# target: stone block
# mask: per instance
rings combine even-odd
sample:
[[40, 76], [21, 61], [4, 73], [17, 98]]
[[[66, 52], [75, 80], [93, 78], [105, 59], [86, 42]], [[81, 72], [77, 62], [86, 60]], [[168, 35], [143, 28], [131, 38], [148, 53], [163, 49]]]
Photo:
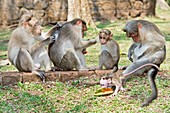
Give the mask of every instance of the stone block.
[[79, 78], [80, 77], [88, 77], [93, 75], [96, 74], [95, 71], [78, 71]]
[[6, 86], [12, 84], [10, 85], [14, 85], [18, 83], [18, 82], [22, 82], [22, 73], [14, 72], [9, 72], [5, 73], [7, 72], [2, 72], [0, 75], [0, 80], [1, 78], [0, 82], [1, 80], [1, 85]]
[[79, 78], [78, 71], [62, 71], [58, 72], [60, 77], [61, 77], [60, 81], [63, 82], [69, 81], [70, 80]]
[[46, 81], [57, 81], [55, 80], [61, 81], [61, 78], [60, 71], [55, 71], [57, 72], [50, 72], [46, 73]]
[[99, 77], [112, 73], [112, 70], [95, 70], [96, 75]]
[[40, 76], [39, 78], [38, 76], [31, 73], [23, 73], [22, 78], [23, 78], [22, 81], [23, 83], [27, 82], [31, 83], [29, 82], [41, 82]]

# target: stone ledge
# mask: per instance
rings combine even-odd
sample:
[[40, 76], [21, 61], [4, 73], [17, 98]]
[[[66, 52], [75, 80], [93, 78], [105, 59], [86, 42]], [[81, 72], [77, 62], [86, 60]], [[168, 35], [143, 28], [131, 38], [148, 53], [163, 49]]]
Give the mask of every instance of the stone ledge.
[[[49, 72], [45, 73], [46, 77], [46, 81], [56, 81], [56, 80], [58, 81], [65, 82], [70, 80], [77, 79], [81, 77], [89, 77], [95, 75], [98, 77], [101, 77], [103, 75], [108, 74], [112, 72], [112, 70], [96, 70], [94, 71], [61, 71]], [[19, 82], [25, 83], [26, 82], [41, 82], [40, 78], [38, 76], [31, 74], [33, 73], [17, 72], [0, 72], [0, 85], [6, 86], [12, 84], [10, 85], [14, 85], [18, 83]]]

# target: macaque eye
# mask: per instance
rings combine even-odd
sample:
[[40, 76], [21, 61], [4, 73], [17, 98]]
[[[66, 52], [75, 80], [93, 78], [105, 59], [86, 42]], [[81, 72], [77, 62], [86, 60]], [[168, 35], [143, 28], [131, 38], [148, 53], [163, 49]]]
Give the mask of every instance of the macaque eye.
[[99, 37], [100, 39], [104, 39], [105, 40], [107, 38], [103, 37]]
[[135, 37], [139, 34], [138, 33], [134, 33], [132, 34], [131, 32], [130, 37]]

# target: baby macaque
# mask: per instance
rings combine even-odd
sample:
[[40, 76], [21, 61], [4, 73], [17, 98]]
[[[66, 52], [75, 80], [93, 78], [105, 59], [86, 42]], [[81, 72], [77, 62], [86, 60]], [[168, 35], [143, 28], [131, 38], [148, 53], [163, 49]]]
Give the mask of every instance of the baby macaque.
[[116, 72], [118, 69], [118, 64], [120, 57], [120, 52], [118, 43], [112, 39], [113, 35], [110, 30], [106, 29], [102, 29], [99, 33], [99, 38], [101, 46], [101, 53], [99, 57], [99, 67], [96, 69], [103, 69], [103, 65], [105, 68], [106, 69], [113, 69], [113, 72]]
[[119, 90], [124, 91], [126, 90], [123, 88], [123, 85], [121, 79], [125, 77], [123, 76], [128, 76], [142, 69], [148, 67], [146, 68], [153, 67], [154, 67], [159, 70], [159, 67], [157, 65], [150, 63], [146, 64], [145, 64], [139, 67], [128, 73], [124, 75], [121, 73], [116, 73], [118, 72], [114, 73], [113, 73], [107, 76], [103, 76], [100, 81], [100, 84], [102, 88], [104, 88], [116, 86], [116, 88], [113, 94], [113, 96], [116, 96]]

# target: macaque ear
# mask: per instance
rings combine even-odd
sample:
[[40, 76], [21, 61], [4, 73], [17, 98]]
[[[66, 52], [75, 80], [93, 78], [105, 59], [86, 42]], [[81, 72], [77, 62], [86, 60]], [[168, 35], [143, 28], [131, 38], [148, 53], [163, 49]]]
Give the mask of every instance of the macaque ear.
[[78, 25], [82, 25], [82, 21], [80, 20], [79, 20], [75, 23]]
[[109, 39], [112, 39], [113, 35], [114, 34], [110, 34]]
[[138, 29], [141, 29], [143, 25], [139, 22], [138, 25]]
[[28, 24], [28, 22], [23, 22], [22, 24], [25, 28]]

